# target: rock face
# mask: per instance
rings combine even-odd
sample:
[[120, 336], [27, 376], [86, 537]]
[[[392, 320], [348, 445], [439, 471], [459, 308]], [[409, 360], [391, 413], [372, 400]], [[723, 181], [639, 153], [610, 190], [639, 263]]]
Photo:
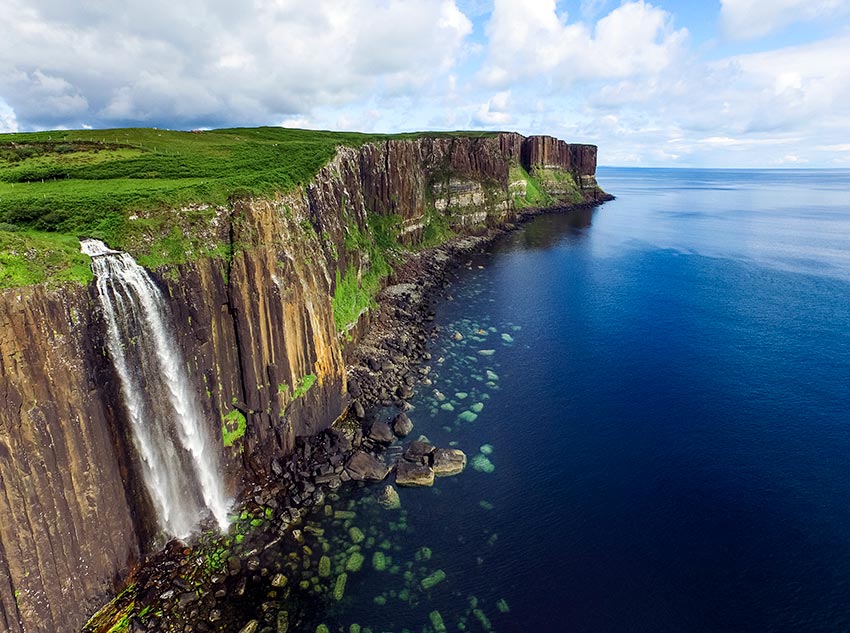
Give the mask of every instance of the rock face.
[[[390, 217], [396, 238], [407, 245], [420, 239], [436, 215], [456, 230], [511, 221], [516, 215], [512, 174], [519, 165], [557, 194], [570, 181], [576, 185], [564, 199], [594, 201], [601, 195], [595, 183], [596, 148], [539, 137], [504, 134], [483, 138], [442, 137], [384, 141], [355, 148], [342, 147], [312, 181], [281, 197], [236, 200], [223, 210], [210, 230], [230, 254], [159, 269], [153, 276], [169, 298], [179, 344], [194, 379], [211, 435], [220, 438], [228, 416], [245, 416], [244, 433], [220, 445], [224, 481], [231, 494], [272, 470], [275, 458], [293, 451], [298, 436], [312, 435], [330, 426], [351, 402], [345, 383], [344, 349], [365, 329], [363, 311], [340, 331], [339, 316], [335, 319], [333, 298], [347, 274], [360, 280], [375, 263], [358, 241]], [[91, 290], [74, 285], [52, 290], [40, 287], [0, 291], [0, 530], [0, 631], [57, 632], [77, 630], [153, 543], [151, 508], [134, 466], [138, 458], [131, 441], [116, 376], [104, 348], [104, 326]], [[385, 466], [362, 463], [348, 469], [365, 477], [386, 477]]]

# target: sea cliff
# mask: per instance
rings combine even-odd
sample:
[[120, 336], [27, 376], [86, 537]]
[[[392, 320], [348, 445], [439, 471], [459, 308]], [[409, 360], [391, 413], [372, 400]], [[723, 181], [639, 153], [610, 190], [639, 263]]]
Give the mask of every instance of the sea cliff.
[[[178, 342], [195, 385], [210, 433], [220, 440], [222, 476], [232, 496], [270, 472], [276, 459], [293, 451], [297, 438], [327, 429], [353, 401], [346, 384], [346, 357], [367, 327], [376, 292], [407, 250], [436, 245], [454, 234], [480, 231], [513, 221], [524, 208], [598, 202], [606, 197], [595, 182], [596, 147], [570, 144], [548, 137], [504, 133], [486, 137], [423, 137], [340, 147], [309, 183], [272, 196], [235, 196], [226, 204], [202, 206], [208, 219], [200, 234], [217, 254], [159, 266], [152, 274], [172, 306]], [[0, 631], [77, 631], [156, 541], [153, 512], [139, 478], [136, 454], [104, 342], [103, 324], [93, 287], [71, 284], [6, 289], [0, 295], [0, 499]], [[183, 220], [202, 207], [174, 208], [173, 226], [188, 232]]]

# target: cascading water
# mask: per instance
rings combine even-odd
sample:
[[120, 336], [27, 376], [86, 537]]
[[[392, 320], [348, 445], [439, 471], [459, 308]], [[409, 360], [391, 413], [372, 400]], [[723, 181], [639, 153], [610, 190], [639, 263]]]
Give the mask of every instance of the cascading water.
[[171, 536], [186, 537], [191, 533], [204, 513], [209, 510], [222, 529], [226, 528], [229, 505], [220, 482], [217, 455], [211, 446], [183, 360], [169, 327], [168, 310], [163, 296], [145, 270], [128, 254], [110, 249], [98, 240], [82, 240], [81, 251], [91, 256], [96, 285], [107, 328], [107, 346], [120, 381], [121, 392], [131, 425], [134, 444], [140, 457], [145, 485], [155, 507], [161, 528]]

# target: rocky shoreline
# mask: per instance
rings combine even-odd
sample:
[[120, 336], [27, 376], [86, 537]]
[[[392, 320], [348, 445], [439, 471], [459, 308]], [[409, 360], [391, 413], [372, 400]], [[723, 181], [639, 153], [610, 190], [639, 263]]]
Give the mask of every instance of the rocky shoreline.
[[[468, 258], [531, 217], [546, 212], [564, 212], [579, 207], [595, 206], [599, 203], [524, 212], [514, 224], [486, 230], [481, 235], [458, 237], [438, 247], [411, 254], [399, 264], [378, 299], [379, 307], [369, 317], [365, 336], [347, 351], [347, 376], [351, 405], [331, 428], [311, 437], [298, 437], [293, 454], [273, 461], [271, 478], [246, 490], [234, 511], [239, 513], [229, 537], [209, 529], [193, 545], [174, 540], [161, 551], [148, 557], [129, 581], [126, 589], [86, 625], [82, 631], [187, 632], [227, 631], [277, 633], [299, 630], [301, 606], [291, 604], [291, 591], [297, 587], [318, 600], [341, 600], [348, 574], [359, 569], [363, 562], [358, 540], [357, 513], [336, 493], [346, 481], [351, 486], [373, 484], [365, 492], [383, 511], [399, 510], [398, 492], [392, 484], [373, 485], [393, 477], [396, 486], [431, 486], [435, 477], [457, 475], [466, 467], [466, 456], [458, 449], [434, 446], [423, 436], [408, 442], [415, 426], [406, 414], [416, 385], [430, 385], [428, 341], [440, 332], [434, 324], [434, 305], [450, 285], [450, 274]], [[335, 545], [346, 546], [346, 555], [331, 569], [330, 545], [323, 538], [324, 528], [306, 518], [318, 512], [339, 523], [352, 542]], [[257, 605], [262, 616], [245, 621], [239, 610], [245, 599]], [[281, 560], [280, 549], [300, 552], [298, 560]], [[422, 590], [437, 571], [405, 590]]]

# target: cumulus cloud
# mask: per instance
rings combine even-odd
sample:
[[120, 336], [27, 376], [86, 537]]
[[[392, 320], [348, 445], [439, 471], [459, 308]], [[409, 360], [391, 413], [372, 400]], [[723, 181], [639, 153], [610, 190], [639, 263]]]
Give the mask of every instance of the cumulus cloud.
[[497, 93], [491, 97], [488, 101], [479, 107], [476, 116], [476, 122], [480, 125], [487, 127], [497, 126], [510, 124], [513, 119], [511, 112], [512, 107], [510, 90]]
[[536, 0], [526, 3], [517, 3], [510, 0], [496, 0], [488, 31], [490, 46], [483, 76], [488, 83], [502, 87], [524, 79], [545, 76], [565, 86], [579, 80], [620, 78], [658, 73], [671, 64], [681, 53], [688, 34], [686, 29], [675, 29], [671, 14], [644, 1], [626, 2], [599, 20], [593, 28], [582, 22], [570, 22], [566, 13], [558, 14], [555, 0]]
[[835, 16], [842, 13], [850, 13], [850, 7], [845, 0], [721, 0], [721, 19], [727, 33], [732, 37], [739, 39], [749, 39], [764, 36], [795, 23]]
[[261, 122], [303, 116], [317, 106], [350, 102], [377, 90], [398, 91], [435, 85], [454, 64], [473, 26], [452, 0], [353, 0], [344, 3], [322, 0], [306, 3], [295, 0], [256, 0], [250, 8], [224, 0], [150, 0], [146, 2], [67, 3], [62, 0], [5, 0], [5, 18], [0, 25], [0, 96], [13, 108], [22, 127], [53, 127], [59, 125], [154, 125], [195, 126]]

